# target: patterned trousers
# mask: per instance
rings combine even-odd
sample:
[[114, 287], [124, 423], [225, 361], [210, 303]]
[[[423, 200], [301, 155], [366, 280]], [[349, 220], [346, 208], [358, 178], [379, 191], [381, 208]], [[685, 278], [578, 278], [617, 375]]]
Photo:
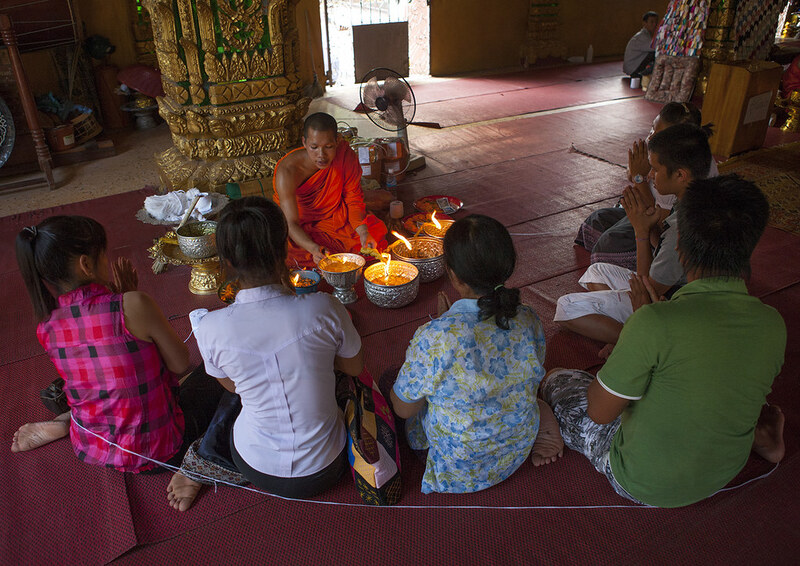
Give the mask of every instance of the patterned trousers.
[[578, 370], [560, 370], [550, 374], [542, 383], [540, 388], [543, 399], [550, 405], [559, 424], [561, 434], [567, 447], [586, 456], [597, 471], [604, 474], [616, 492], [623, 497], [637, 503], [641, 503], [627, 492], [615, 479], [610, 463], [609, 454], [613, 438], [620, 425], [620, 417], [607, 424], [597, 424], [587, 415], [587, 388], [594, 378], [591, 374]]

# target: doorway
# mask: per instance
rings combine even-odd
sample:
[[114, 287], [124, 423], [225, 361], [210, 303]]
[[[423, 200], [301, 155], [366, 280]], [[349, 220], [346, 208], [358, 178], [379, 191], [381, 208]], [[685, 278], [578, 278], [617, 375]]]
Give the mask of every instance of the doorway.
[[429, 74], [429, 35], [428, 0], [320, 0], [320, 19], [327, 24], [322, 26], [326, 70], [329, 85], [351, 85], [357, 83], [370, 70], [377, 67], [389, 67], [403, 76]]

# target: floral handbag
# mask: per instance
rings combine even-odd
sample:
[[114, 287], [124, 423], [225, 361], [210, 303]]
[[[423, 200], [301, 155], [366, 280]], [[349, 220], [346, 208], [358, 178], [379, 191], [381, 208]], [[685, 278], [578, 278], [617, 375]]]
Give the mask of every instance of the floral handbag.
[[393, 414], [386, 400], [379, 390], [371, 375], [365, 369], [358, 377], [349, 379], [349, 392], [344, 412], [347, 431], [347, 454], [356, 487], [364, 503], [375, 505], [393, 505], [399, 501], [401, 494], [400, 456]]

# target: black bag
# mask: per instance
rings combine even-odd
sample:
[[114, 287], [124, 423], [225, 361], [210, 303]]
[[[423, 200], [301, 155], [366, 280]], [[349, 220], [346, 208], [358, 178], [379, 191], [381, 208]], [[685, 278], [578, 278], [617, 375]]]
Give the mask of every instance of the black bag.
[[40, 392], [40, 397], [45, 407], [49, 410], [57, 415], [62, 414], [70, 410], [69, 406], [67, 402], [66, 395], [63, 389], [65, 382], [63, 378], [57, 378], [50, 384]]

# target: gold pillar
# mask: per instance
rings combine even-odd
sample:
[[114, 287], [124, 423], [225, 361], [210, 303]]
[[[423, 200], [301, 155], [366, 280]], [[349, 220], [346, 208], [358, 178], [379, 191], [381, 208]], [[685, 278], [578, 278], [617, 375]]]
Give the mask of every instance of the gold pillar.
[[722, 62], [734, 60], [735, 44], [732, 34], [736, 14], [735, 3], [731, 0], [713, 0], [710, 5], [700, 58], [701, 62], [701, 69], [697, 83], [701, 92], [705, 94], [711, 66], [715, 62]]
[[295, 0], [141, 0], [151, 16], [155, 49], [166, 96], [158, 98], [159, 112], [171, 129], [174, 146], [156, 156], [162, 183], [169, 190], [197, 187], [202, 190], [217, 189], [229, 181], [245, 181], [271, 175], [276, 163], [285, 150], [299, 143], [303, 118], [311, 100], [301, 94], [302, 85], [296, 65], [298, 54], [298, 37], [294, 14]]

